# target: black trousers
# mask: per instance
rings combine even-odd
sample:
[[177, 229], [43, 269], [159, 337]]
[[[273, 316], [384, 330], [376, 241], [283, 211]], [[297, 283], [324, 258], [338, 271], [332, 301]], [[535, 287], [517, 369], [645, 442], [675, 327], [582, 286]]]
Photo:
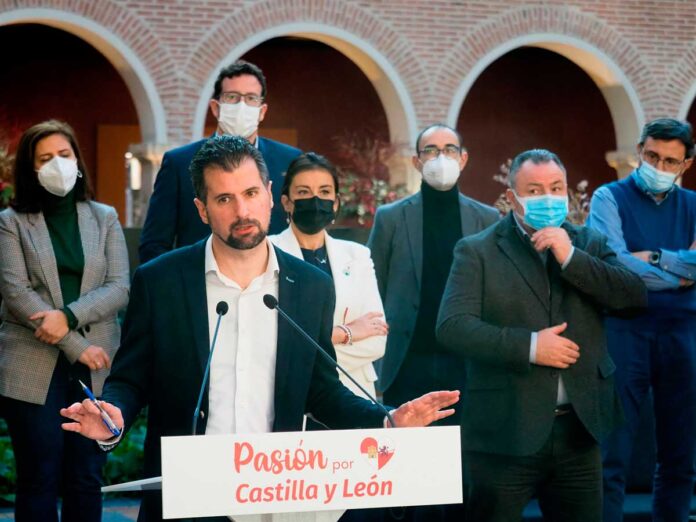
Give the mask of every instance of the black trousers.
[[[431, 391], [446, 390], [463, 390], [465, 382], [465, 369], [460, 360], [448, 353], [435, 353], [429, 354], [408, 352], [397, 376], [393, 383], [383, 394], [383, 403], [395, 407]], [[382, 510], [385, 522], [397, 521], [412, 522], [461, 522], [465, 521], [464, 504], [451, 504], [447, 505], [415, 506]], [[456, 413], [432, 425], [460, 425], [461, 412], [459, 402], [453, 406]], [[466, 499], [466, 483], [463, 499]], [[371, 522], [377, 519], [365, 518]], [[350, 521], [359, 519], [345, 519]]]
[[470, 490], [466, 513], [468, 520], [478, 522], [508, 522], [521, 521], [524, 508], [536, 493], [538, 497], [544, 520], [558, 522], [577, 522], [600, 521], [602, 517], [602, 479], [600, 447], [586, 430], [572, 410], [567, 414], [556, 417], [551, 434], [542, 448], [534, 454], [522, 457], [474, 452], [465, 452], [465, 468]]
[[100, 450], [95, 442], [87, 439], [76, 433], [62, 431], [61, 423], [68, 421], [60, 416], [59, 409], [86, 398], [77, 382], [78, 378], [90, 386], [90, 375], [87, 367], [79, 363], [71, 366], [61, 353], [53, 374], [45, 404], [38, 405], [3, 397], [3, 408], [14, 450], [17, 469], [17, 489], [15, 507], [15, 521], [20, 522], [58, 522], [57, 504], [58, 496], [63, 496], [61, 520], [65, 522], [96, 522], [101, 520], [102, 500], [100, 489], [102, 485], [102, 468], [106, 460], [106, 454]]

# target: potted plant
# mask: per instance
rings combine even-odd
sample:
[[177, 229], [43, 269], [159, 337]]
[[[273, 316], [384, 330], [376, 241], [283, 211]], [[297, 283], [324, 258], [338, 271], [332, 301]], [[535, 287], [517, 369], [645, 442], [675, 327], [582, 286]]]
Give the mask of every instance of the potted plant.
[[14, 188], [11, 182], [11, 170], [14, 157], [10, 155], [7, 145], [0, 145], [0, 209], [6, 208], [14, 195]]
[[351, 134], [335, 137], [339, 152], [339, 160], [336, 165], [338, 170], [340, 183], [339, 196], [341, 205], [337, 224], [331, 231], [337, 237], [365, 243], [377, 209], [381, 205], [405, 197], [408, 193], [405, 184], [395, 185], [390, 184], [390, 174], [388, 163], [396, 151], [396, 146], [368, 132], [360, 134]]

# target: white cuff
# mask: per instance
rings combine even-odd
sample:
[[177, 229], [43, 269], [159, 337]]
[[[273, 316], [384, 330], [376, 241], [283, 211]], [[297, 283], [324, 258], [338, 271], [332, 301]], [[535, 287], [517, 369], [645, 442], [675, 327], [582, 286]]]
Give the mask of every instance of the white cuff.
[[124, 430], [122, 427], [121, 432], [118, 436], [102, 441], [97, 440], [96, 442], [101, 450], [107, 452], [113, 449], [121, 440], [124, 434]]

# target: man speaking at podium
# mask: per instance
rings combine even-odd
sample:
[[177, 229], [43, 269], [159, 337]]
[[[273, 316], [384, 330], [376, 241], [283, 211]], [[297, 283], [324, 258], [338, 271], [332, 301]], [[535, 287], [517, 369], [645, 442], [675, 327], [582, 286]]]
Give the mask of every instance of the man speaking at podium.
[[[145, 477], [161, 475], [160, 437], [191, 434], [191, 420], [201, 386], [217, 319], [216, 302], [226, 301], [230, 311], [222, 317], [210, 371], [210, 384], [204, 391], [198, 432], [209, 434], [248, 433], [301, 430], [305, 412], [333, 429], [383, 427], [385, 420], [384, 409], [354, 395], [340, 383], [336, 369], [270, 308], [265, 307], [262, 296], [269, 294], [277, 298], [280, 307], [335, 358], [331, 338], [335, 297], [331, 279], [310, 265], [274, 248], [266, 238], [270, 221], [272, 198], [267, 169], [259, 152], [243, 138], [222, 136], [209, 139], [194, 157], [190, 167], [200, 217], [213, 231], [207, 239], [164, 255], [140, 267], [135, 273], [124, 325], [121, 346], [104, 389], [102, 406], [118, 427], [128, 429], [144, 406], [148, 406], [148, 427], [145, 445]], [[452, 414], [450, 406], [458, 400], [458, 391], [431, 392], [392, 411], [396, 426], [424, 426]], [[108, 448], [118, 442], [105, 426], [96, 407], [87, 400], [60, 411], [73, 421], [63, 425], [65, 430], [78, 432]], [[161, 520], [161, 495], [158, 491], [144, 493], [138, 521]]]

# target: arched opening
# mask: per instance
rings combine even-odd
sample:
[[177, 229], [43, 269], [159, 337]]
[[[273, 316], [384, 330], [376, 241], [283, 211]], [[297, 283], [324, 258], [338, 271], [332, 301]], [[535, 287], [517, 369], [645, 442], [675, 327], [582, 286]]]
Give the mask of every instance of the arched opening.
[[[313, 22], [289, 23], [258, 32], [232, 49], [211, 73], [204, 85], [194, 121], [193, 137], [202, 136], [208, 112], [208, 103], [215, 79], [220, 68], [243, 56], [263, 67], [269, 82], [269, 113], [263, 127], [269, 128], [273, 125], [293, 125], [303, 127], [297, 131], [297, 145], [305, 150], [313, 148], [335, 160], [335, 148], [328, 145], [327, 138], [365, 132], [372, 132], [384, 137], [397, 151], [388, 163], [391, 183], [409, 182], [409, 144], [418, 133], [415, 112], [404, 83], [390, 61], [372, 47], [370, 43], [340, 28]], [[318, 93], [310, 98], [297, 89], [301, 85], [310, 92]], [[337, 73], [349, 75], [356, 83], [347, 82]], [[320, 62], [314, 63], [306, 58], [313, 55]], [[296, 65], [291, 68], [283, 62], [287, 59]]]
[[[692, 166], [690, 170], [686, 172], [682, 179], [682, 186], [692, 190], [696, 190], [696, 167]], [[696, 130], [696, 98], [692, 96], [692, 101], [685, 118], [692, 126]]]
[[[375, 143], [390, 144], [390, 135], [387, 117], [377, 92], [370, 81], [356, 64], [339, 51], [323, 43], [311, 39], [295, 37], [279, 37], [262, 43], [244, 54], [241, 58], [257, 65], [263, 70], [268, 82], [267, 102], [269, 109], [260, 131], [261, 135], [287, 143], [306, 151], [314, 151], [326, 156], [335, 163], [340, 164], [345, 158], [351, 140], [357, 140], [357, 144], [368, 138]], [[215, 127], [216, 123], [210, 111], [205, 122], [207, 131]]]
[[469, 165], [460, 183], [463, 192], [486, 203], [492, 203], [505, 188], [492, 177], [500, 172], [500, 166], [521, 151], [531, 148], [545, 148], [557, 153], [566, 166], [571, 188], [582, 180], [587, 180], [590, 192], [602, 184], [616, 178], [616, 171], [607, 164], [605, 153], [617, 149], [617, 140], [611, 112], [602, 93], [590, 76], [572, 61], [552, 51], [533, 47], [522, 47], [510, 51], [491, 63], [479, 76], [469, 91], [460, 111], [456, 124], [470, 153]]
[[[125, 100], [136, 113], [135, 124], [129, 123], [129, 131], [110, 127], [110, 136], [105, 125], [102, 139], [106, 146], [95, 152], [97, 166], [91, 174], [97, 177], [97, 196], [103, 201], [116, 207], [123, 222], [128, 223], [132, 221], [132, 209], [124, 193], [126, 188], [125, 150], [133, 149], [132, 144], [143, 142], [136, 147], [148, 152], [167, 142], [167, 124], [163, 106], [152, 77], [139, 56], [117, 33], [90, 19], [75, 13], [51, 8], [20, 8], [0, 13], [0, 29], [5, 30], [17, 25], [24, 26], [38, 26], [48, 29], [59, 30], [55, 34], [67, 33], [92, 51], [102, 62], [110, 65], [110, 75], [115, 72], [121, 84], [125, 86], [125, 95], [121, 96], [118, 102], [97, 97], [97, 106], [90, 101], [98, 92], [90, 84], [83, 82], [76, 87], [81, 96], [76, 98], [73, 91], [64, 101], [74, 100], [74, 104], [83, 112], [102, 111]], [[38, 60], [45, 59], [46, 42], [50, 42], [51, 57], [59, 55], [51, 39], [42, 40], [43, 48], [38, 48], [38, 42], [25, 40], [21, 34], [15, 39], [9, 39], [10, 44], [2, 48], [13, 48], [16, 57], [23, 52], [21, 47], [36, 47], [35, 54]], [[143, 174], [153, 178], [157, 163], [152, 161]], [[44, 78], [56, 68], [51, 61], [42, 72]], [[62, 74], [53, 85], [65, 85]], [[83, 143], [85, 139], [77, 128]], [[32, 78], [36, 78], [36, 71], [33, 71]], [[74, 68], [80, 62], [75, 59]], [[86, 72], [79, 68], [78, 73]]]
[[[98, 50], [74, 34], [41, 24], [13, 24], [0, 27], [0, 48], [14, 50], [5, 56], [3, 63], [4, 73], [10, 81], [0, 82], [0, 126], [12, 150], [16, 145], [16, 141], [24, 130], [34, 124], [50, 118], [66, 121], [75, 129], [98, 200], [116, 207], [121, 217], [125, 214], [125, 154], [130, 143], [142, 141], [137, 111], [127, 86], [119, 72]], [[46, 42], [51, 42], [48, 54]]]

